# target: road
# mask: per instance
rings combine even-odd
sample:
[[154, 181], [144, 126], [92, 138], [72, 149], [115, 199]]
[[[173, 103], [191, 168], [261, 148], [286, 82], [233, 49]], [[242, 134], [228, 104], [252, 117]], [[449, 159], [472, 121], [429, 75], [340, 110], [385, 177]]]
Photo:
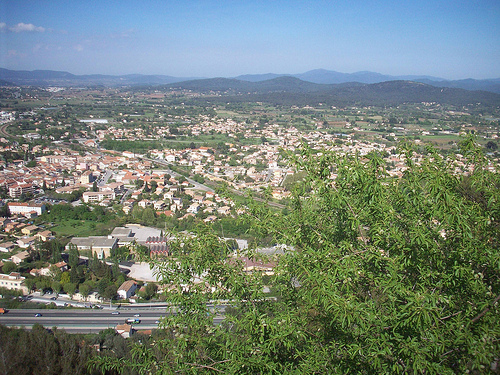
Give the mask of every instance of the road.
[[107, 169], [103, 176], [98, 180], [97, 185], [99, 186], [103, 186], [107, 184], [112, 174], [112, 172], [108, 170]]
[[[170, 163], [164, 160], [160, 159], [153, 159], [143, 158], [141, 159], [146, 160], [168, 168], [166, 171], [169, 174], [176, 177], [180, 176], [182, 175], [174, 171], [170, 170], [169, 165], [170, 167]], [[191, 179], [184, 176], [189, 183], [194, 186], [194, 189], [205, 191], [213, 192], [215, 191], [211, 188], [203, 184], [197, 182]]]
[[8, 126], [12, 123], [10, 121], [5, 123], [4, 123], [0, 125], [0, 136], [7, 137], [12, 137], [7, 131]]
[[[189, 183], [193, 185], [195, 189], [213, 192], [215, 190], [203, 184], [198, 183], [192, 179], [186, 178]], [[168, 167], [169, 163], [163, 160], [159, 159], [152, 159], [142, 158], [146, 160], [157, 163], [157, 164]], [[268, 200], [267, 205], [282, 209], [286, 207], [285, 205], [274, 202], [269, 202]], [[240, 191], [230, 188], [227, 189], [236, 195], [244, 196], [245, 192]], [[180, 174], [170, 170], [167, 171], [170, 175], [179, 176]], [[254, 200], [261, 202], [265, 202], [265, 200], [257, 197], [253, 197]]]
[[[6, 314], [0, 315], [0, 324], [12, 327], [23, 327], [30, 329], [34, 324], [38, 323], [48, 328], [57, 327], [65, 330], [70, 333], [96, 333], [108, 328], [114, 328], [119, 324], [124, 324], [126, 319], [140, 319], [140, 324], [134, 324], [134, 328], [138, 330], [153, 329], [159, 328], [157, 321], [167, 314], [166, 308], [148, 310], [140, 309], [119, 309], [114, 311], [120, 314], [114, 315], [111, 310], [88, 309], [15, 309], [9, 310]], [[219, 324], [224, 319], [218, 315], [214, 320], [214, 324]], [[42, 314], [39, 318], [35, 314]], [[141, 316], [135, 317], [136, 313]]]

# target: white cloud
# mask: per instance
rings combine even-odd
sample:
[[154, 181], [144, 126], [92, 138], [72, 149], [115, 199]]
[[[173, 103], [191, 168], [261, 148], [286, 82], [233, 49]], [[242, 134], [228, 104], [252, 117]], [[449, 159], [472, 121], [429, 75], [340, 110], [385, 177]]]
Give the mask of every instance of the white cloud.
[[45, 32], [45, 28], [40, 26], [36, 26], [32, 24], [18, 23], [18, 24], [9, 28], [10, 31], [18, 33], [21, 32]]
[[7, 24], [3, 22], [0, 22], [0, 31], [3, 31], [7, 29]]
[[81, 44], [77, 44], [79, 45], [74, 46], [74, 49], [79, 52], [83, 51], [84, 49], [84, 48]]

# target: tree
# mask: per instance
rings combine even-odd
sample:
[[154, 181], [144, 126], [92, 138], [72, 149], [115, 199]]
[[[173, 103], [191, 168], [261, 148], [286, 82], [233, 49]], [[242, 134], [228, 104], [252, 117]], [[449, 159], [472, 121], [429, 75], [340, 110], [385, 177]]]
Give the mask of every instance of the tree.
[[60, 284], [61, 282], [61, 284], [63, 288], [65, 284], [70, 282], [70, 273], [67, 271], [66, 271], [61, 274]]
[[87, 362], [89, 358], [96, 355], [90, 345], [82, 343], [87, 342], [88, 338], [78, 334], [69, 334], [62, 330], [55, 329], [50, 330], [46, 329], [39, 324], [34, 324], [31, 330], [9, 328], [0, 324], [0, 351], [1, 355], [0, 364], [0, 373], [8, 375], [13, 374], [23, 375], [34, 374], [73, 374], [78, 375], [89, 374], [97, 374], [87, 369]]
[[9, 274], [17, 270], [17, 265], [13, 262], [5, 262], [2, 268], [2, 270], [4, 274]]
[[36, 281], [35, 279], [27, 278], [29, 279], [25, 279], [25, 286], [27, 287], [29, 294], [35, 287], [36, 289]]
[[63, 286], [65, 292], [71, 296], [75, 293], [77, 285], [75, 283], [69, 282], [70, 283], [65, 283]]
[[111, 284], [106, 287], [102, 296], [107, 299], [111, 299], [110, 300], [115, 298], [117, 293], [117, 287], [113, 284]]
[[68, 253], [69, 251], [68, 260], [68, 264], [70, 267], [71, 268], [76, 268], [79, 262], [79, 253], [78, 249], [76, 245], [72, 243], [70, 243]]
[[[275, 242], [290, 246], [278, 260], [273, 276], [245, 272], [242, 263], [230, 257], [231, 251], [209, 226], [199, 226], [194, 237], [179, 237], [170, 244], [175, 256], [157, 263], [162, 284], [169, 285], [168, 302], [175, 306], [177, 314], [166, 317], [163, 326], [172, 335], [153, 348], [137, 345], [135, 349], [143, 372], [217, 373], [413, 373], [483, 373], [498, 365], [500, 328], [498, 321], [500, 294], [499, 244], [500, 232], [500, 179], [498, 174], [488, 170], [486, 162], [471, 138], [461, 143], [465, 164], [451, 157], [445, 159], [431, 148], [418, 164], [412, 146], [401, 147], [408, 166], [402, 178], [392, 179], [385, 172], [384, 161], [377, 152], [366, 155], [338, 155], [325, 150], [318, 152], [305, 147], [296, 155], [288, 155], [296, 167], [307, 172], [305, 180], [295, 188], [293, 201], [288, 214], [280, 214], [255, 201], [247, 202], [248, 219], [256, 236], [274, 235]], [[218, 298], [233, 301], [222, 323], [214, 327], [207, 303]], [[114, 364], [102, 359], [95, 363], [117, 369], [137, 368], [138, 363], [126, 361]], [[277, 298], [270, 298], [263, 292], [263, 285], [270, 285]], [[197, 282], [201, 274], [204, 283]]]
[[62, 288], [61, 283], [57, 281], [53, 281], [51, 285], [51, 289], [57, 294], [59, 294]]
[[143, 292], [140, 293], [140, 296], [145, 299], [148, 300], [149, 300], [155, 296], [156, 296], [158, 289], [157, 283], [149, 282], [145, 287]]
[[79, 289], [79, 293], [86, 299], [88, 296], [90, 292], [90, 288], [88, 284], [82, 283], [84, 284], [80, 284]]
[[92, 187], [92, 191], [95, 192], [99, 191], [98, 190], [98, 187], [96, 179], [93, 183]]
[[108, 278], [103, 278], [99, 280], [96, 285], [98, 293], [103, 297], [104, 297], [105, 291], [107, 287], [111, 282]]
[[152, 207], [149, 207], [145, 208], [142, 214], [142, 219], [141, 217], [142, 222], [146, 225], [153, 225], [155, 221], [156, 217], [156, 213]]

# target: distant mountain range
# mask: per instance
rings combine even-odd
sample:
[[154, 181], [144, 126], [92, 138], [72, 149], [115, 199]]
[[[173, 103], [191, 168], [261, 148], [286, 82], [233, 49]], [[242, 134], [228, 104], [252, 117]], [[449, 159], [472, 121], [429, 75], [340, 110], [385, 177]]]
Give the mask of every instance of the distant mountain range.
[[92, 86], [96, 85], [111, 86], [140, 85], [150, 85], [165, 84], [195, 79], [197, 79], [192, 77], [175, 77], [164, 75], [147, 75], [133, 74], [116, 76], [114, 75], [75, 75], [67, 72], [47, 70], [21, 71], [11, 70], [0, 68], [0, 83], [15, 85], [59, 86]]
[[500, 78], [494, 79], [477, 80], [473, 79], [453, 80], [447, 80], [438, 77], [415, 75], [391, 76], [373, 72], [364, 71], [353, 73], [343, 73], [321, 69], [316, 69], [304, 73], [296, 74], [273, 74], [273, 73], [257, 75], [242, 75], [235, 78], [252, 82], [258, 82], [282, 76], [290, 76], [298, 78], [305, 81], [321, 84], [335, 84], [352, 82], [356, 82], [370, 84], [398, 80], [405, 80], [425, 83], [433, 86], [440, 87], [462, 88], [468, 90], [480, 90], [500, 93]]
[[438, 87], [419, 82], [403, 80], [397, 80], [368, 84], [356, 82], [336, 84], [322, 84], [304, 81], [292, 76], [280, 76], [269, 80], [251, 82], [238, 79], [219, 78], [184, 81], [155, 87], [155, 89], [176, 89], [191, 90], [195, 92], [221, 94], [213, 97], [211, 101], [256, 101], [269, 102], [274, 104], [297, 105], [320, 104], [340, 106], [361, 104], [366, 105], [398, 105], [404, 103], [434, 102], [462, 106], [479, 103], [495, 107], [500, 105], [500, 94], [484, 91], [472, 91], [458, 88]]
[[179, 89], [211, 94], [210, 99], [206, 97], [199, 100], [240, 102], [247, 101], [259, 101], [287, 105], [308, 105], [321, 103], [333, 106], [360, 105], [398, 105], [404, 103], [434, 102], [462, 106], [479, 103], [487, 106], [500, 107], [500, 79], [492, 80], [472, 80], [448, 81], [433, 77], [421, 76], [385, 76], [377, 73], [363, 72], [348, 74], [322, 70], [315, 70], [294, 76], [270, 74], [258, 75], [246, 75], [233, 78], [216, 78], [204, 79], [184, 78], [159, 75], [126, 75], [122, 76], [100, 75], [74, 75], [66, 72], [50, 71], [15, 71], [0, 68], [0, 85], [70, 86], [75, 87], [95, 86], [130, 87], [142, 90], [162, 90]]
[[304, 73], [296, 74], [273, 74], [273, 73], [257, 75], [244, 75], [236, 77], [238, 79], [255, 82], [266, 80], [282, 76], [290, 76], [298, 78], [305, 81], [322, 84], [334, 84], [351, 82], [368, 83], [378, 83], [386, 81], [403, 80], [410, 80], [414, 81], [427, 80], [435, 82], [445, 81], [444, 79], [430, 76], [395, 76], [383, 75], [379, 73], [364, 71], [353, 73], [343, 73], [321, 69], [316, 69]]
[[[307, 82], [318, 84], [331, 84], [354, 83], [371, 84], [399, 80], [419, 82], [438, 87], [460, 88], [467, 90], [480, 90], [500, 93], [500, 78], [479, 80], [472, 79], [454, 80], [446, 80], [438, 77], [409, 75], [405, 76], [393, 76], [367, 71], [352, 73], [343, 73], [321, 69], [317, 69], [298, 74], [277, 74], [273, 73], [249, 75], [242, 75], [234, 78], [235, 80], [251, 82], [261, 82], [281, 77], [294, 77]], [[11, 70], [0, 68], [0, 85], [27, 85], [50, 86], [91, 86], [95, 85], [112, 86], [147, 85], [163, 85], [180, 82], [200, 79], [200, 77], [176, 77], [165, 75], [142, 75], [138, 74], [120, 75], [75, 75], [67, 72], [46, 70], [24, 71]]]

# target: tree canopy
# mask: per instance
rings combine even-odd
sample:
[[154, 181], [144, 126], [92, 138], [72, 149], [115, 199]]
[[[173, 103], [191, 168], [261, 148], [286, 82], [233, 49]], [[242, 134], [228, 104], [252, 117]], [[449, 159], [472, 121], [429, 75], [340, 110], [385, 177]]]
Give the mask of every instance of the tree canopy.
[[[255, 373], [333, 374], [410, 373], [443, 374], [484, 373], [497, 368], [500, 349], [499, 301], [500, 297], [500, 256], [499, 247], [500, 181], [498, 173], [492, 171], [471, 138], [462, 142], [462, 156], [444, 158], [431, 148], [418, 157], [412, 145], [401, 146], [406, 162], [402, 178], [392, 178], [386, 173], [383, 160], [378, 153], [345, 155], [303, 147], [299, 154], [289, 155], [295, 166], [306, 173], [303, 183], [296, 185], [291, 209], [284, 213], [278, 213], [251, 199], [247, 206], [247, 218], [256, 234], [262, 236], [273, 235], [276, 243], [286, 244], [289, 250], [278, 258], [272, 277], [257, 271], [247, 273], [227, 244], [208, 226], [199, 227], [195, 237], [178, 238], [171, 246], [175, 258], [156, 262], [162, 282], [171, 286], [165, 296], [178, 313], [166, 317], [161, 326], [171, 335], [154, 347], [136, 346], [135, 361], [119, 361], [104, 357], [92, 363], [103, 368], [133, 368], [139, 373], [220, 373], [242, 374]], [[214, 325], [213, 318], [220, 313], [207, 306], [211, 300], [230, 300], [222, 324]], [[271, 288], [272, 294], [265, 293], [264, 285]]]

